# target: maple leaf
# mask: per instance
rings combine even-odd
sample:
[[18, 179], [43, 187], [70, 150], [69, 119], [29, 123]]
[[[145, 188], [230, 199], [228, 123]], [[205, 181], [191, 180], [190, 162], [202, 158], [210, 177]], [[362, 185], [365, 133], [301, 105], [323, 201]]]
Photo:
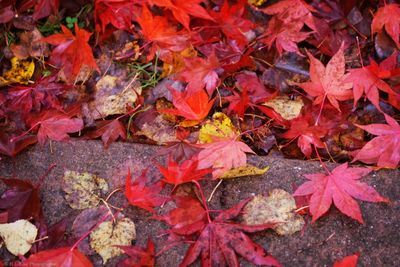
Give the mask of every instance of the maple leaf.
[[387, 168], [395, 168], [399, 165], [400, 159], [400, 126], [395, 119], [386, 114], [384, 114], [387, 124], [380, 124], [360, 125], [356, 124], [356, 126], [372, 134], [377, 136], [367, 143], [361, 150], [357, 151], [355, 156], [352, 162], [359, 161], [369, 164], [376, 163], [378, 167]]
[[155, 266], [155, 247], [154, 242], [150, 239], [148, 239], [146, 248], [143, 248], [139, 246], [118, 246], [119, 248], [123, 250], [125, 254], [129, 256], [129, 258], [125, 259], [118, 263], [118, 267], [151, 267]]
[[163, 182], [175, 185], [175, 186], [192, 181], [196, 181], [200, 179], [212, 171], [207, 167], [199, 167], [197, 159], [192, 159], [186, 160], [181, 163], [182, 164], [177, 164], [176, 162], [169, 158], [168, 165], [165, 169], [162, 165], [158, 165], [159, 170], [164, 177]]
[[99, 31], [105, 32], [105, 29], [108, 24], [112, 24], [116, 28], [122, 30], [130, 30], [132, 23], [133, 16], [134, 12], [134, 1], [130, 0], [95, 0], [94, 18], [96, 22], [96, 30]]
[[32, 16], [34, 20], [38, 20], [42, 18], [46, 17], [52, 14], [57, 14], [58, 12], [59, 4], [59, 0], [38, 0], [35, 5], [34, 12]]
[[77, 249], [73, 247], [63, 247], [60, 248], [42, 251], [38, 253], [31, 255], [27, 260], [23, 262], [23, 265], [31, 266], [38, 265], [61, 266], [64, 267], [91, 267], [93, 266], [89, 259], [84, 255]]
[[42, 211], [40, 201], [39, 192], [38, 188], [27, 180], [15, 179], [10, 179], [0, 178], [4, 183], [7, 187], [7, 188], [2, 194], [0, 198], [0, 209], [7, 211], [8, 215], [8, 221], [13, 222], [20, 219], [26, 219], [33, 218], [37, 221], [39, 220]]
[[161, 56], [167, 50], [178, 52], [182, 51], [188, 47], [188, 36], [177, 31], [171, 24], [166, 17], [162, 16], [154, 16], [148, 8], [144, 5], [142, 9], [142, 15], [136, 19], [142, 29], [142, 33], [145, 39], [152, 43], [151, 49], [147, 59], [150, 60], [154, 57], [155, 52], [160, 48]]
[[162, 204], [167, 201], [166, 197], [159, 195], [160, 191], [163, 189], [162, 183], [159, 182], [151, 185], [152, 186], [146, 186], [147, 176], [146, 177], [147, 170], [144, 170], [140, 176], [136, 178], [132, 184], [131, 181], [131, 176], [130, 169], [128, 169], [128, 173], [126, 177], [125, 190], [125, 195], [131, 205], [139, 207], [144, 209], [150, 212], [154, 212], [154, 207], [160, 206]]
[[220, 66], [219, 61], [214, 52], [206, 59], [200, 58], [201, 57], [184, 58], [185, 67], [184, 70], [177, 74], [176, 78], [183, 81], [188, 83], [187, 90], [192, 92], [196, 92], [200, 90], [205, 87], [210, 97], [214, 91], [217, 86], [219, 80], [218, 75], [216, 71]]
[[310, 158], [312, 151], [311, 145], [320, 148], [325, 148], [324, 144], [321, 140], [327, 133], [326, 129], [318, 125], [313, 125], [310, 121], [310, 116], [301, 116], [290, 121], [290, 129], [282, 135], [283, 138], [292, 140], [298, 138], [297, 144], [300, 149], [304, 155], [308, 158]]
[[312, 54], [307, 51], [308, 56], [310, 59], [310, 74], [311, 82], [307, 82], [298, 84], [297, 85], [304, 89], [307, 93], [316, 98], [313, 103], [323, 105], [326, 98], [336, 109], [340, 111], [338, 100], [340, 101], [344, 101], [352, 98], [353, 96], [351, 89], [353, 84], [346, 82], [345, 67], [345, 61], [343, 49], [343, 43], [341, 47], [328, 63], [326, 67], [318, 60], [312, 56]]
[[371, 58], [371, 64], [362, 68], [350, 69], [348, 77], [347, 76], [346, 81], [353, 81], [354, 107], [364, 93], [368, 100], [379, 110], [381, 110], [379, 103], [379, 89], [389, 94], [396, 94], [387, 83], [381, 80], [385, 78], [389, 78], [393, 76], [400, 75], [400, 68], [395, 68], [397, 63], [397, 51], [390, 56], [379, 64], [378, 64]]
[[190, 29], [189, 25], [190, 21], [190, 15], [208, 20], [213, 20], [213, 19], [204, 8], [199, 4], [205, 1], [203, 0], [149, 0], [149, 2], [160, 7], [164, 7], [172, 11], [173, 16], [187, 29]]
[[180, 235], [190, 235], [195, 233], [199, 234], [196, 241], [189, 247], [184, 258], [179, 266], [190, 266], [200, 255], [202, 262], [202, 266], [240, 266], [236, 254], [239, 254], [247, 260], [257, 265], [281, 266], [278, 261], [266, 253], [263, 247], [253, 242], [244, 232], [250, 233], [264, 230], [273, 227], [274, 223], [253, 226], [235, 223], [232, 220], [239, 215], [243, 207], [250, 199], [248, 199], [231, 208], [223, 211], [213, 220], [209, 217], [205, 218], [206, 210], [202, 207], [198, 205], [194, 212], [192, 205], [186, 205], [187, 210], [181, 205], [177, 208], [177, 212], [171, 211], [169, 216], [174, 215], [171, 225], [176, 229], [177, 225], [173, 223], [179, 218], [184, 218], [185, 222], [183, 227], [173, 233]]
[[305, 177], [309, 180], [303, 184], [294, 192], [293, 196], [304, 196], [311, 195], [310, 202], [310, 212], [312, 215], [312, 221], [314, 222], [328, 211], [333, 201], [334, 205], [343, 213], [361, 223], [364, 223], [359, 206], [353, 198], [371, 202], [389, 202], [389, 200], [379, 195], [374, 188], [358, 180], [368, 174], [371, 170], [367, 168], [349, 168], [347, 162], [333, 169], [328, 175], [322, 173], [306, 174]]
[[183, 92], [181, 92], [171, 89], [171, 92], [175, 109], [160, 109], [159, 112], [182, 116], [187, 120], [199, 122], [203, 120], [208, 114], [210, 110], [214, 103], [215, 99], [209, 100], [207, 93], [202, 89], [196, 91], [192, 93], [187, 90]]
[[78, 118], [70, 118], [73, 117], [69, 114], [58, 111], [52, 110], [47, 110], [38, 115], [34, 117], [29, 118], [28, 121], [33, 129], [34, 128], [39, 125], [40, 126], [38, 132], [37, 136], [39, 144], [43, 145], [46, 142], [47, 138], [57, 141], [68, 141], [69, 137], [67, 133], [72, 133], [80, 131], [84, 127], [82, 119]]
[[18, 153], [28, 146], [37, 142], [37, 137], [35, 136], [30, 135], [18, 136], [13, 136], [8, 134], [4, 131], [0, 131], [0, 154], [3, 154], [12, 157], [16, 156]]
[[249, 43], [245, 34], [254, 28], [255, 28], [255, 24], [248, 20], [243, 18], [245, 11], [245, 7], [247, 4], [247, 0], [240, 0], [235, 4], [231, 6], [229, 5], [229, 1], [225, 0], [220, 10], [220, 12], [210, 11], [210, 14], [214, 19], [216, 23], [224, 35], [229, 39], [236, 42], [239, 48], [243, 48]]
[[344, 258], [340, 260], [336, 260], [333, 265], [333, 267], [355, 267], [357, 266], [357, 262], [360, 255], [361, 254], [357, 253], [356, 254], [344, 257]]
[[400, 4], [392, 4], [387, 4], [384, 6], [379, 8], [374, 17], [372, 21], [371, 28], [372, 33], [381, 33], [384, 27], [388, 34], [393, 40], [400, 49]]
[[51, 53], [49, 62], [62, 70], [69, 82], [72, 82], [79, 74], [82, 66], [86, 66], [93, 70], [100, 71], [93, 56], [92, 49], [88, 43], [91, 33], [79, 28], [77, 24], [75, 24], [75, 37], [68, 28], [61, 24], [62, 33], [54, 34], [45, 38], [41, 39], [42, 42], [46, 42], [57, 46]]
[[212, 171], [213, 178], [217, 178], [223, 175], [227, 171], [233, 168], [237, 168], [239, 167], [246, 166], [246, 162], [247, 158], [246, 153], [251, 153], [255, 154], [248, 145], [240, 141], [236, 141], [234, 137], [229, 139], [201, 145], [204, 149], [200, 151], [197, 157], [198, 159], [198, 168], [213, 168], [213, 173]]
[[123, 140], [127, 139], [126, 138], [126, 130], [122, 122], [121, 122], [117, 119], [113, 120], [101, 120], [96, 122], [96, 130], [87, 133], [88, 138], [97, 138], [101, 136], [105, 148], [108, 148], [109, 145], [120, 137]]
[[170, 142], [166, 143], [166, 147], [161, 147], [159, 153], [158, 151], [158, 155], [164, 155], [168, 154], [175, 162], [180, 163], [191, 158], [198, 153], [201, 149], [198, 145], [189, 143], [186, 141], [181, 141], [177, 142]]

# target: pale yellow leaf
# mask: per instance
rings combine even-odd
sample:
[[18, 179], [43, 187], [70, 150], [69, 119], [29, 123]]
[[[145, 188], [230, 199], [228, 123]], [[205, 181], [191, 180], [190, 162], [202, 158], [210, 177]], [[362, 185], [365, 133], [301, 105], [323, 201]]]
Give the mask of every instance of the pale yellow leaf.
[[269, 167], [268, 166], [262, 169], [255, 167], [257, 166], [249, 165], [248, 163], [248, 165], [237, 168], [232, 169], [227, 171], [220, 177], [218, 178], [223, 179], [227, 179], [239, 177], [248, 176], [261, 175], [268, 171]]
[[8, 251], [16, 256], [21, 256], [27, 253], [30, 249], [36, 238], [38, 231], [35, 225], [26, 220], [19, 220], [12, 223], [4, 224], [0, 224], [0, 236], [4, 241]]

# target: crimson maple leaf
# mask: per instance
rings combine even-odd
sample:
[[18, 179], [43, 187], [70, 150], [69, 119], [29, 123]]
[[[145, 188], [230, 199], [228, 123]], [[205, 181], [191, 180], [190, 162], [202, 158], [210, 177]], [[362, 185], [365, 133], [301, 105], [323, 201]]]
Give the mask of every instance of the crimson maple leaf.
[[384, 114], [387, 124], [380, 124], [360, 125], [356, 124], [356, 126], [372, 134], [377, 136], [367, 143], [361, 150], [357, 151], [356, 155], [353, 160], [353, 162], [357, 161], [361, 161], [368, 164], [376, 163], [378, 167], [387, 168], [395, 168], [399, 165], [400, 159], [400, 126], [395, 119], [386, 114]]
[[213, 168], [213, 178], [217, 178], [223, 175], [227, 171], [233, 168], [241, 167], [246, 165], [247, 158], [246, 153], [251, 153], [255, 154], [249, 146], [241, 141], [237, 141], [235, 137], [229, 139], [201, 145], [204, 148], [197, 156], [199, 164], [198, 163], [198, 168]]
[[86, 66], [93, 70], [100, 71], [93, 56], [92, 49], [88, 43], [91, 33], [79, 28], [77, 24], [75, 24], [75, 37], [73, 34], [68, 28], [61, 24], [62, 33], [57, 33], [40, 40], [57, 46], [51, 53], [49, 62], [62, 70], [69, 82], [73, 82], [80, 72], [82, 66]]
[[118, 263], [118, 267], [154, 267], [155, 265], [155, 247], [154, 242], [150, 239], [148, 239], [146, 248], [143, 248], [139, 246], [119, 246], [117, 247], [123, 250], [125, 254], [129, 256], [129, 258], [125, 259]]
[[91, 267], [93, 266], [89, 259], [84, 255], [77, 249], [73, 247], [64, 247], [60, 248], [42, 251], [38, 253], [32, 255], [26, 260], [21, 264], [29, 266], [40, 265], [58, 266], [67, 267]]
[[140, 176], [136, 178], [132, 184], [131, 181], [131, 176], [130, 169], [128, 169], [128, 173], [126, 177], [125, 190], [125, 195], [131, 205], [139, 207], [144, 209], [150, 212], [154, 212], [154, 207], [160, 206], [162, 204], [167, 201], [167, 198], [159, 194], [163, 187], [162, 183], [158, 182], [150, 186], [146, 186], [147, 178], [146, 174], [148, 170], [144, 170]]
[[320, 140], [327, 134], [327, 130], [321, 126], [312, 124], [310, 120], [310, 116], [302, 116], [294, 119], [290, 121], [290, 129], [282, 135], [283, 138], [292, 140], [298, 138], [297, 144], [300, 149], [304, 155], [308, 158], [310, 158], [312, 151], [311, 145], [320, 148], [325, 148], [324, 143]]
[[87, 133], [88, 138], [97, 138], [101, 136], [103, 143], [106, 149], [112, 142], [113, 142], [117, 140], [119, 137], [123, 140], [127, 139], [126, 138], [126, 130], [122, 122], [121, 122], [117, 119], [113, 120], [101, 120], [96, 122], [96, 130]]
[[224, 35], [230, 40], [234, 41], [241, 49], [245, 47], [248, 43], [247, 36], [244, 34], [255, 28], [255, 24], [248, 20], [243, 17], [246, 9], [247, 1], [243, 0], [239, 0], [236, 4], [232, 5], [229, 4], [229, 1], [225, 0], [221, 8], [220, 12], [210, 11], [210, 14], [214, 19], [216, 23]]
[[[186, 236], [198, 233], [196, 241], [189, 247], [184, 258], [179, 266], [189, 266], [199, 257], [201, 256], [202, 266], [240, 266], [236, 254], [240, 255], [250, 262], [258, 265], [277, 266], [281, 266], [279, 262], [265, 251], [263, 247], [253, 242], [244, 232], [252, 233], [264, 230], [273, 227], [274, 223], [259, 225], [245, 225], [236, 223], [232, 220], [239, 215], [243, 207], [251, 199], [247, 199], [235, 206], [227, 210], [222, 211], [214, 220], [208, 215], [207, 217], [203, 216], [208, 213], [208, 209], [197, 205], [196, 210], [193, 210], [192, 205], [186, 205], [187, 209], [181, 205], [177, 208], [178, 212], [171, 211], [170, 214], [177, 216], [171, 220], [172, 230], [175, 234]], [[181, 218], [182, 215], [187, 215], [183, 217], [185, 221], [184, 226], [175, 231], [177, 226], [174, 222], [177, 218]]]
[[36, 136], [28, 135], [20, 136], [22, 135], [16, 136], [14, 136], [9, 134], [4, 131], [0, 131], [0, 154], [3, 154], [12, 157], [16, 156], [18, 153], [28, 146], [37, 142], [37, 138]]
[[312, 54], [307, 51], [308, 56], [310, 59], [310, 74], [311, 82], [308, 82], [297, 84], [313, 97], [315, 97], [314, 104], [321, 104], [321, 109], [326, 98], [334, 107], [340, 111], [338, 100], [343, 101], [353, 98], [353, 95], [351, 89], [353, 84], [346, 81], [345, 68], [345, 61], [343, 49], [343, 43], [342, 45], [335, 55], [331, 58], [326, 67], [318, 60], [312, 56]]
[[396, 94], [386, 82], [382, 80], [394, 76], [400, 75], [400, 69], [396, 68], [397, 60], [397, 51], [389, 57], [383, 61], [378, 65], [372, 58], [370, 65], [361, 68], [351, 69], [349, 71], [349, 75], [346, 79], [346, 81], [353, 81], [354, 106], [355, 106], [363, 94], [364, 94], [378, 110], [380, 110], [379, 99], [379, 89], [389, 94]]
[[99, 31], [105, 32], [105, 29], [108, 24], [112, 24], [116, 28], [122, 30], [130, 30], [132, 23], [133, 16], [134, 12], [134, 1], [130, 0], [96, 0], [95, 3], [94, 13], [94, 17], [96, 22], [96, 30]]
[[379, 195], [374, 188], [358, 180], [368, 174], [371, 170], [367, 168], [349, 168], [347, 163], [343, 164], [338, 166], [327, 175], [323, 173], [306, 174], [305, 177], [309, 180], [303, 184], [294, 192], [294, 196], [304, 196], [311, 195], [310, 202], [310, 212], [312, 215], [312, 221], [314, 222], [328, 211], [333, 201], [334, 205], [343, 213], [361, 223], [364, 223], [359, 206], [353, 198], [371, 202], [389, 202], [389, 200]]
[[164, 7], [172, 11], [172, 13], [176, 19], [178, 21], [187, 29], [189, 30], [190, 16], [191, 15], [195, 17], [202, 18], [208, 20], [213, 20], [213, 19], [204, 8], [199, 4], [205, 1], [203, 0], [149, 0], [149, 2], [160, 7]]
[[196, 181], [200, 179], [212, 171], [207, 167], [199, 167], [197, 159], [192, 159], [186, 160], [181, 163], [182, 164], [178, 164], [170, 158], [167, 164], [169, 165], [165, 168], [159, 164], [158, 167], [161, 173], [164, 177], [163, 181], [166, 183], [172, 184], [176, 186], [187, 182]]
[[357, 266], [357, 262], [360, 255], [360, 253], [356, 253], [356, 254], [344, 257], [344, 258], [340, 260], [336, 260], [333, 265], [333, 267], [355, 267]]
[[182, 32], [178, 32], [164, 16], [154, 16], [145, 4], [142, 9], [142, 16], [135, 18], [141, 27], [144, 38], [152, 44], [149, 55], [148, 55], [147, 59], [150, 60], [154, 57], [156, 51], [160, 50], [161, 54], [161, 58], [167, 51], [165, 50], [170, 50], [176, 52], [181, 51], [185, 49], [189, 46], [188, 40], [188, 36]]
[[67, 133], [72, 133], [80, 131], [84, 126], [82, 119], [78, 118], [70, 118], [73, 117], [69, 114], [54, 110], [48, 110], [39, 114], [28, 119], [32, 129], [39, 125], [40, 126], [38, 132], [37, 136], [39, 144], [43, 145], [46, 142], [47, 138], [57, 141], [68, 141], [69, 137]]
[[387, 4], [384, 6], [379, 8], [374, 17], [372, 21], [371, 27], [372, 33], [382, 32], [384, 27], [388, 34], [393, 40], [400, 49], [400, 4], [392, 4]]
[[159, 110], [159, 112], [171, 114], [181, 116], [188, 120], [199, 122], [203, 120], [208, 114], [210, 110], [214, 103], [215, 99], [209, 100], [207, 93], [202, 89], [194, 92], [190, 92], [186, 89], [184, 92], [180, 92], [173, 89], [170, 89], [171, 92], [175, 109], [163, 109]]
[[200, 58], [201, 57], [184, 58], [185, 67], [183, 71], [177, 74], [176, 78], [183, 81], [188, 83], [187, 90], [192, 92], [196, 92], [203, 89], [205, 87], [210, 97], [214, 91], [217, 86], [219, 80], [218, 75], [216, 71], [220, 66], [219, 61], [214, 52], [206, 59]]
[[34, 12], [32, 16], [34, 20], [38, 20], [42, 18], [46, 17], [52, 14], [57, 14], [58, 12], [59, 4], [59, 0], [38, 0], [35, 5]]

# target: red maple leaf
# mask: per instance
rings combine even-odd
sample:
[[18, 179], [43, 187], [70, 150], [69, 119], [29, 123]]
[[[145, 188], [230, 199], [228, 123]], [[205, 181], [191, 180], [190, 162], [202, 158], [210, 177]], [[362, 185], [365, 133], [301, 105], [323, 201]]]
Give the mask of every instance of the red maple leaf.
[[[235, 206], [227, 210], [222, 211], [215, 219], [211, 219], [208, 213], [208, 208], [205, 209], [198, 204], [196, 210], [193, 210], [192, 205], [186, 205], [186, 209], [181, 205], [177, 208], [177, 212], [171, 211], [169, 216], [174, 215], [171, 219], [172, 223], [168, 222], [173, 226], [172, 231], [176, 234], [185, 236], [199, 233], [196, 241], [189, 247], [184, 258], [179, 266], [189, 266], [199, 257], [201, 256], [202, 266], [240, 266], [236, 254], [240, 255], [250, 262], [258, 265], [277, 266], [281, 266], [278, 261], [266, 253], [263, 247], [253, 242], [244, 232], [252, 233], [264, 230], [273, 227], [274, 223], [253, 226], [240, 224], [232, 220], [239, 215], [243, 207], [251, 199], [247, 199]], [[185, 222], [183, 226], [174, 223], [179, 218], [183, 218]], [[176, 232], [177, 226], [179, 228]]]
[[202, 89], [194, 92], [190, 92], [186, 89], [184, 92], [180, 92], [173, 89], [170, 89], [173, 99], [173, 104], [175, 107], [175, 109], [163, 109], [159, 110], [159, 112], [171, 114], [181, 116], [188, 120], [200, 122], [207, 116], [210, 110], [214, 103], [215, 99], [209, 100], [207, 93]]
[[3, 154], [12, 157], [16, 156], [18, 153], [28, 146], [37, 142], [37, 137], [32, 135], [16, 136], [10, 135], [4, 131], [0, 131], [0, 154]]
[[47, 138], [57, 141], [68, 141], [69, 137], [67, 133], [72, 133], [80, 131], [84, 126], [82, 119], [78, 118], [70, 118], [75, 115], [53, 110], [47, 110], [35, 116], [30, 117], [28, 120], [32, 129], [39, 125], [40, 126], [38, 132], [37, 136], [39, 144], [43, 145], [46, 142]]
[[378, 110], [380, 110], [379, 99], [379, 89], [389, 94], [396, 94], [386, 82], [382, 80], [394, 76], [400, 75], [400, 69], [396, 68], [397, 62], [397, 51], [389, 57], [383, 61], [378, 65], [372, 58], [370, 65], [361, 68], [351, 69], [349, 71], [349, 75], [346, 79], [346, 81], [353, 82], [354, 106], [355, 106], [363, 94], [364, 94]]
[[399, 165], [400, 159], [400, 126], [395, 119], [384, 113], [387, 124], [355, 125], [358, 127], [372, 134], [377, 136], [367, 143], [361, 150], [357, 151], [353, 161], [354, 162], [358, 160], [368, 164], [376, 163], [378, 167], [387, 168], [395, 168]]
[[88, 43], [91, 33], [79, 28], [77, 24], [75, 24], [75, 37], [73, 34], [67, 27], [61, 25], [62, 33], [57, 33], [40, 40], [57, 46], [51, 53], [49, 63], [54, 65], [62, 70], [69, 82], [73, 82], [80, 72], [82, 66], [86, 66], [93, 70], [100, 71], [93, 56], [92, 49]]
[[248, 44], [248, 40], [245, 34], [256, 27], [251, 21], [242, 17], [245, 13], [245, 6], [247, 5], [247, 1], [243, 0], [239, 0], [236, 4], [232, 5], [229, 4], [229, 1], [225, 0], [221, 8], [220, 12], [210, 11], [210, 15], [213, 17], [221, 32], [225, 35], [227, 39], [235, 41], [240, 48], [244, 48]]
[[96, 122], [96, 130], [89, 132], [86, 136], [90, 138], [97, 138], [101, 136], [103, 143], [106, 149], [112, 142], [113, 142], [117, 140], [119, 137], [123, 140], [127, 139], [126, 138], [126, 130], [122, 122], [121, 122], [117, 119], [113, 120], [101, 120]]
[[344, 257], [344, 258], [340, 260], [336, 260], [333, 265], [333, 267], [355, 267], [357, 266], [357, 262], [360, 255], [360, 253], [356, 253], [356, 254]]
[[187, 90], [192, 92], [196, 92], [203, 89], [205, 87], [210, 97], [213, 93], [218, 84], [219, 79], [216, 71], [220, 66], [219, 61], [214, 52], [206, 59], [200, 58], [201, 57], [184, 58], [185, 66], [184, 70], [177, 74], [176, 78], [184, 82], [188, 83]]
[[59, 0], [38, 0], [35, 5], [34, 12], [32, 16], [34, 20], [38, 20], [42, 18], [46, 17], [52, 14], [57, 14], [58, 12], [59, 4]]
[[240, 141], [237, 141], [235, 137], [224, 140], [218, 141], [211, 143], [201, 145], [204, 149], [200, 151], [197, 157], [199, 162], [198, 168], [213, 168], [213, 178], [217, 178], [223, 175], [227, 171], [233, 168], [241, 167], [246, 165], [247, 159], [246, 153], [254, 153], [250, 147], [246, 144]]
[[306, 174], [305, 177], [309, 180], [303, 184], [294, 192], [294, 196], [302, 196], [311, 195], [310, 202], [310, 212], [312, 215], [312, 221], [314, 222], [328, 211], [333, 201], [334, 204], [342, 213], [364, 224], [359, 206], [353, 198], [371, 202], [388, 202], [389, 200], [379, 195], [373, 187], [359, 181], [360, 178], [368, 174], [371, 170], [367, 168], [349, 168], [347, 163], [344, 163], [336, 168], [327, 175], [323, 173]]
[[188, 143], [190, 142], [184, 141], [180, 141], [176, 142], [170, 142], [166, 143], [166, 147], [161, 147], [159, 151], [158, 155], [167, 155], [172, 158], [175, 162], [180, 163], [191, 158], [198, 153], [201, 149], [199, 145]]
[[186, 160], [179, 164], [169, 158], [168, 165], [166, 168], [160, 165], [158, 165], [159, 170], [164, 177], [163, 181], [166, 183], [175, 185], [175, 186], [192, 181], [196, 181], [200, 179], [212, 171], [207, 167], [199, 167], [197, 159], [192, 159]]
[[353, 98], [353, 95], [351, 89], [353, 84], [346, 82], [345, 67], [345, 61], [343, 49], [343, 43], [341, 47], [328, 63], [326, 67], [318, 60], [312, 56], [312, 54], [307, 51], [308, 56], [310, 59], [310, 74], [311, 82], [308, 82], [297, 84], [302, 88], [311, 96], [315, 97], [314, 104], [321, 104], [321, 109], [326, 98], [336, 109], [340, 110], [338, 101], [344, 101]]
[[160, 7], [164, 7], [170, 10], [177, 21], [179, 21], [185, 28], [189, 30], [190, 18], [189, 14], [195, 17], [202, 18], [208, 20], [213, 20], [213, 19], [204, 8], [199, 4], [205, 1], [203, 0], [149, 0], [150, 3], [156, 5]]
[[393, 40], [400, 49], [400, 4], [392, 4], [387, 4], [384, 6], [379, 8], [374, 17], [372, 21], [371, 28], [372, 33], [381, 33], [384, 27], [388, 34]]
[[96, 0], [95, 3], [94, 14], [94, 18], [96, 22], [96, 30], [99, 31], [105, 32], [105, 29], [108, 24], [112, 24], [116, 28], [122, 30], [130, 30], [132, 23], [134, 11], [134, 1], [130, 0]]
[[308, 158], [310, 158], [312, 151], [311, 145], [320, 148], [325, 148], [324, 143], [320, 140], [327, 134], [327, 130], [321, 126], [312, 124], [310, 116], [302, 116], [294, 119], [290, 121], [290, 129], [282, 135], [283, 138], [288, 139], [294, 140], [294, 139], [298, 138], [297, 144], [300, 149], [304, 155]]
[[38, 253], [32, 255], [26, 260], [21, 264], [29, 266], [40, 265], [58, 266], [67, 267], [91, 267], [93, 266], [89, 259], [84, 255], [77, 249], [73, 247], [64, 247], [60, 248], [42, 251]]
[[171, 24], [165, 16], [154, 16], [145, 4], [142, 9], [142, 15], [136, 19], [142, 29], [142, 33], [144, 37], [147, 41], [151, 43], [150, 53], [147, 58], [149, 61], [153, 58], [157, 50], [160, 50], [161, 54], [161, 58], [169, 50], [176, 52], [181, 51], [185, 49], [189, 46], [188, 40], [188, 36], [183, 32], [178, 32], [175, 27], [171, 26]]
[[148, 239], [146, 248], [143, 248], [139, 246], [118, 246], [119, 248], [123, 250], [125, 254], [129, 256], [129, 258], [123, 260], [118, 263], [118, 267], [154, 267], [155, 265], [155, 247], [154, 242], [150, 239]]
[[147, 178], [147, 170], [144, 170], [141, 175], [137, 177], [133, 183], [131, 183], [131, 176], [130, 169], [128, 169], [128, 173], [126, 177], [125, 190], [125, 195], [131, 205], [139, 207], [144, 209], [150, 212], [154, 212], [154, 207], [160, 206], [162, 204], [167, 201], [167, 198], [159, 194], [159, 193], [163, 188], [162, 182], [158, 182], [150, 186], [146, 186]]

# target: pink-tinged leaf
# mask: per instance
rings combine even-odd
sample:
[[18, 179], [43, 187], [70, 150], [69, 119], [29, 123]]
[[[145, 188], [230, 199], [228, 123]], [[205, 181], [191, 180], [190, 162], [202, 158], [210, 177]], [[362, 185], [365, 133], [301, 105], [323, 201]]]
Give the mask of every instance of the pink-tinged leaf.
[[41, 265], [47, 266], [74, 267], [91, 267], [93, 266], [89, 259], [78, 250], [70, 247], [63, 247], [60, 248], [42, 251], [38, 253], [31, 255], [27, 260], [23, 262], [23, 265], [30, 266], [37, 266]]
[[343, 49], [343, 43], [341, 47], [328, 63], [326, 67], [310, 53], [308, 51], [307, 53], [310, 60], [310, 77], [312, 81], [298, 84], [302, 88], [311, 96], [316, 97], [313, 104], [323, 104], [326, 98], [336, 109], [340, 111], [339, 102], [337, 101], [345, 101], [353, 98], [352, 87], [352, 83], [346, 82], [345, 67], [345, 61]]
[[314, 222], [328, 211], [332, 203], [343, 213], [361, 223], [364, 223], [359, 205], [357, 203], [353, 198], [371, 202], [389, 202], [389, 200], [379, 195], [374, 188], [358, 180], [368, 174], [371, 170], [367, 168], [349, 168], [347, 163], [344, 163], [336, 168], [327, 175], [322, 173], [306, 174], [305, 177], [309, 180], [303, 184], [294, 192], [294, 196], [302, 196], [311, 195], [310, 202], [310, 212], [312, 215], [312, 221]]
[[94, 17], [96, 22], [96, 30], [98, 31], [105, 32], [106, 26], [111, 23], [115, 28], [122, 30], [129, 30], [131, 29], [134, 11], [134, 1], [130, 0], [96, 0], [95, 3], [94, 13]]
[[43, 145], [48, 138], [55, 141], [68, 141], [70, 136], [66, 133], [72, 133], [80, 131], [84, 126], [82, 119], [78, 118], [71, 118], [71, 115], [59, 111], [51, 110], [47, 110], [36, 116], [29, 119], [31, 127], [39, 126], [39, 128], [37, 136], [39, 144]]
[[46, 42], [57, 46], [52, 52], [50, 56], [50, 63], [61, 69], [65, 75], [69, 82], [73, 82], [80, 72], [82, 66], [86, 66], [92, 70], [100, 71], [93, 56], [92, 49], [88, 42], [92, 34], [84, 30], [79, 28], [77, 24], [75, 24], [75, 37], [67, 27], [61, 25], [62, 33], [54, 34], [45, 38], [41, 39], [42, 42]]
[[162, 183], [158, 182], [153, 184], [149, 186], [146, 186], [147, 178], [147, 170], [143, 171], [141, 175], [135, 179], [135, 181], [131, 184], [131, 176], [130, 169], [128, 169], [128, 173], [126, 177], [125, 190], [125, 195], [131, 205], [139, 207], [144, 209], [150, 212], [154, 212], [154, 207], [160, 206], [168, 200], [168, 198], [163, 196], [159, 194], [163, 187]]
[[34, 12], [32, 16], [34, 20], [38, 20], [42, 18], [46, 17], [52, 14], [56, 15], [58, 12], [59, 4], [59, 0], [38, 0], [35, 5]]
[[357, 266], [357, 262], [360, 255], [361, 254], [357, 253], [356, 254], [344, 257], [343, 259], [335, 261], [333, 265], [333, 267], [355, 267]]
[[385, 113], [385, 118], [388, 124], [377, 124], [363, 125], [355, 125], [371, 134], [378, 136], [369, 141], [361, 150], [359, 150], [353, 160], [353, 162], [358, 160], [368, 164], [372, 164], [376, 163], [378, 167], [387, 168], [395, 168], [399, 165], [400, 159], [400, 126], [395, 119], [386, 114]]
[[388, 34], [393, 40], [400, 49], [400, 4], [392, 4], [386, 4], [378, 9], [378, 10], [375, 14], [371, 25], [371, 29], [372, 33], [382, 32], [384, 27]]
[[229, 140], [224, 140], [212, 143], [201, 145], [204, 149], [200, 151], [197, 157], [199, 162], [198, 168], [213, 168], [213, 178], [217, 178], [222, 176], [225, 172], [233, 168], [241, 167], [246, 165], [247, 159], [246, 153], [254, 153], [248, 145], [242, 142], [233, 139]]

